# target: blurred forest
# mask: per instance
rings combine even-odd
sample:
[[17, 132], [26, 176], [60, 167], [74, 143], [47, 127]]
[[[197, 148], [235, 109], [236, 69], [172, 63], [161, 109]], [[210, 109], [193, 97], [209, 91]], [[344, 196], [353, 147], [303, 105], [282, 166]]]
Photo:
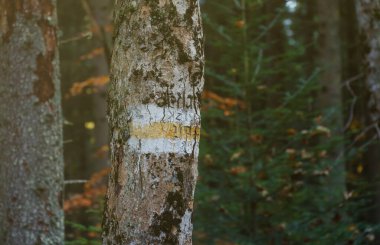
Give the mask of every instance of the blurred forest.
[[[373, 24], [367, 34], [360, 20], [360, 10], [356, 0], [200, 0], [204, 27], [206, 56], [205, 90], [203, 94], [201, 144], [194, 216], [194, 244], [379, 244], [380, 204], [380, 158], [377, 97], [372, 94], [369, 78], [375, 68], [366, 60], [372, 45], [368, 40], [379, 30], [380, 20]], [[60, 31], [60, 50], [64, 128], [65, 187], [65, 214], [66, 244], [100, 244], [103, 203], [109, 169], [108, 129], [106, 115], [106, 88], [109, 81], [109, 64], [112, 47], [112, 0], [57, 0]], [[379, 19], [379, 5], [374, 16]], [[380, 84], [378, 72], [375, 81]]]

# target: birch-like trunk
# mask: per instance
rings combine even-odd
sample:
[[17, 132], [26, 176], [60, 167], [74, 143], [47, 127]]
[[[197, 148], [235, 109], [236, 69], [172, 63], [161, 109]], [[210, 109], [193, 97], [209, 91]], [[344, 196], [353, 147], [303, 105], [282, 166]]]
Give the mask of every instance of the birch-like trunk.
[[61, 206], [61, 196], [63, 184], [63, 164], [60, 91], [56, 29], [57, 24], [55, 0], [0, 0], [0, 150], [0, 244], [12, 245], [63, 244], [63, 212]]
[[203, 86], [203, 40], [198, 0], [117, 0], [115, 8], [115, 36], [111, 70], [111, 83], [109, 93], [109, 119], [111, 131], [111, 151], [112, 171], [107, 195], [103, 228], [103, 244], [192, 244], [192, 218], [194, 192], [197, 176], [197, 162], [200, 133], [200, 99]]

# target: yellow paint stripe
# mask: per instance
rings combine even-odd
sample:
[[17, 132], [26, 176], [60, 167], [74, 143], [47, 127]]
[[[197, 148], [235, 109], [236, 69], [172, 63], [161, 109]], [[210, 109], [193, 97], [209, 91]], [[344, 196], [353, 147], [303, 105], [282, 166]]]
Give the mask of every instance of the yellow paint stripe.
[[176, 139], [181, 139], [189, 141], [194, 139], [199, 140], [200, 134], [200, 130], [199, 126], [184, 126], [180, 124], [176, 123], [159, 122], [155, 122], [148, 125], [141, 126], [137, 125], [133, 125], [131, 129], [131, 135], [141, 139], [146, 138], [151, 138], [155, 139], [159, 138]]

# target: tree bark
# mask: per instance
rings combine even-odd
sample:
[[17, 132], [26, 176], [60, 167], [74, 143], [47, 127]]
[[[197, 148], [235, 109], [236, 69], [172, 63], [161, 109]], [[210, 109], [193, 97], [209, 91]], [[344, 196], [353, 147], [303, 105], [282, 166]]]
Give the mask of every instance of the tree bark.
[[380, 40], [380, 18], [379, 14], [380, 8], [380, 0], [357, 0], [357, 13], [359, 26], [361, 33], [364, 37], [365, 41], [365, 46], [367, 46], [367, 51], [365, 55], [365, 65], [366, 83], [371, 95], [369, 103], [369, 108], [371, 109], [371, 113], [372, 121], [377, 122], [380, 118]]
[[145, 0], [137, 1], [117, 0], [115, 7], [115, 36], [111, 70], [111, 84], [109, 90], [109, 116], [111, 144], [111, 155], [112, 169], [106, 201], [103, 228], [103, 244], [192, 244], [192, 227], [191, 218], [193, 210], [193, 198], [197, 175], [197, 164], [200, 130], [200, 97], [203, 86], [203, 38], [198, 0], [163, 0], [157, 1]]
[[342, 130], [342, 114], [340, 110], [342, 106], [341, 77], [341, 63], [340, 40], [340, 27], [339, 0], [321, 0], [316, 2], [317, 20], [318, 18], [317, 24], [319, 32], [318, 45], [316, 56], [316, 62], [321, 70], [319, 78], [322, 90], [318, 99], [318, 107], [324, 110], [331, 110], [331, 108], [337, 108], [337, 111], [331, 115], [330, 123], [337, 129]]
[[[370, 95], [367, 107], [368, 117], [368, 124], [371, 125], [378, 124], [380, 119], [380, 18], [379, 14], [380, 10], [380, 0], [356, 0], [356, 8], [359, 28], [362, 38], [364, 48], [362, 73], [364, 74], [365, 83]], [[378, 223], [380, 220], [380, 186], [378, 183], [380, 167], [379, 161], [380, 157], [379, 150], [380, 143], [377, 141], [372, 144], [367, 150], [364, 157], [366, 164], [364, 170], [366, 176], [370, 183], [374, 183], [370, 190], [374, 192], [374, 209], [370, 210], [368, 214], [368, 220], [374, 223]], [[378, 134], [378, 130], [373, 130], [374, 134]]]
[[[110, 49], [108, 41], [110, 39], [105, 31], [106, 26], [111, 24], [111, 20], [110, 16], [111, 10], [111, 0], [84, 0], [82, 5], [83, 5], [87, 15], [87, 17], [91, 19], [92, 25], [91, 24], [95, 36], [93, 40], [95, 47], [102, 47], [104, 51], [103, 55], [94, 57], [89, 61], [86, 62], [90, 64], [93, 71], [91, 76], [104, 76], [109, 74], [109, 62], [110, 56], [109, 51]], [[93, 116], [96, 127], [93, 131], [94, 143], [94, 147], [97, 151], [102, 147], [108, 144], [108, 125], [106, 116], [107, 114], [106, 87], [102, 87], [95, 93], [91, 94]], [[94, 156], [93, 152], [89, 153], [91, 160], [85, 170], [87, 176], [88, 176], [109, 166], [109, 161], [108, 157], [104, 157]]]
[[[341, 58], [340, 15], [339, 0], [319, 0], [315, 2], [317, 14], [317, 26], [319, 33], [315, 61], [320, 70], [319, 79], [321, 90], [316, 100], [317, 108], [321, 110], [326, 117], [324, 118], [325, 126], [331, 129], [333, 137], [343, 137], [343, 127], [342, 92], [341, 75], [342, 71]], [[333, 145], [329, 145], [330, 152], [329, 165], [331, 172], [329, 180], [328, 188], [333, 188], [336, 195], [332, 200], [339, 201], [343, 196], [345, 189], [345, 162], [341, 159], [336, 160], [342, 152], [344, 148], [343, 142]], [[321, 143], [328, 143], [328, 141], [322, 141]]]
[[63, 244], [63, 214], [61, 206], [61, 196], [63, 184], [63, 162], [60, 96], [60, 89], [56, 29], [57, 29], [56, 0], [0, 0], [0, 146], [1, 150], [0, 157], [0, 243], [10, 245]]

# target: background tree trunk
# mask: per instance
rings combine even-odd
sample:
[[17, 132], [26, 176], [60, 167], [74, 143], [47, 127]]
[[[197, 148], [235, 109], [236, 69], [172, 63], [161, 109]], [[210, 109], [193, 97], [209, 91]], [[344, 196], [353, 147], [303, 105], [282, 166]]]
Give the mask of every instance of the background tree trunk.
[[[317, 26], [319, 33], [315, 61], [320, 70], [319, 79], [321, 90], [316, 101], [316, 105], [326, 116], [323, 121], [326, 126], [331, 129], [334, 136], [343, 136], [342, 86], [341, 81], [342, 76], [340, 30], [340, 23], [339, 0], [318, 0], [315, 7], [317, 20]], [[329, 164], [331, 171], [328, 188], [334, 188], [335, 192], [339, 198], [343, 198], [343, 194], [345, 190], [345, 163], [341, 158], [337, 161], [337, 157], [341, 154], [344, 148], [343, 142], [332, 142], [337, 145], [335, 147], [329, 146], [332, 151], [330, 155]], [[327, 143], [326, 141], [320, 143]]]
[[[92, 17], [92, 24], [95, 34], [95, 43], [104, 49], [104, 54], [100, 56], [95, 57], [91, 60], [91, 64], [94, 70], [93, 73], [94, 76], [103, 76], [109, 74], [109, 62], [110, 56], [109, 52], [110, 48], [108, 35], [105, 30], [111, 23], [111, 7], [112, 5], [110, 0], [93, 0], [91, 1], [84, 1], [84, 3], [88, 3], [87, 7], [89, 12], [88, 14], [91, 19]], [[108, 125], [106, 117], [107, 112], [106, 89], [104, 86], [98, 92], [91, 95], [93, 107], [94, 121], [96, 126], [94, 130], [95, 148], [98, 149], [108, 144], [109, 139], [108, 134]], [[91, 174], [102, 169], [107, 167], [109, 164], [109, 160], [107, 156], [102, 158], [94, 158], [86, 170], [87, 173]]]
[[198, 0], [158, 1], [142, 1], [117, 1], [115, 8], [115, 36], [111, 70], [111, 84], [109, 94], [109, 113], [111, 133], [111, 155], [112, 169], [107, 196], [103, 228], [104, 244], [192, 244], [192, 228], [191, 217], [193, 210], [193, 198], [197, 175], [197, 163], [200, 129], [200, 98], [203, 85], [203, 40]]
[[63, 214], [61, 206], [61, 196], [63, 184], [62, 129], [60, 99], [60, 90], [56, 28], [56, 2], [52, 0], [25, 1], [21, 0], [0, 0], [0, 119], [0, 177], [1, 181], [0, 190], [0, 243], [9, 245], [50, 244], [63, 244]]
[[[367, 125], [378, 125], [380, 117], [380, 18], [379, 14], [380, 8], [380, 0], [356, 0], [357, 13], [358, 23], [363, 43], [363, 67], [362, 71], [367, 88], [370, 94], [367, 109], [368, 112]], [[365, 173], [370, 183], [374, 183], [371, 189], [374, 193], [374, 209], [369, 210], [368, 217], [369, 221], [377, 224], [380, 220], [380, 187], [379, 180], [380, 162], [379, 164], [380, 154], [379, 150], [380, 144], [378, 140], [370, 145], [364, 157], [365, 163]], [[379, 135], [378, 127], [377, 130], [373, 130], [373, 135]]]
[[[281, 0], [266, 0], [263, 7], [263, 10], [265, 14], [266, 21], [265, 26], [271, 26], [266, 35], [265, 34], [266, 42], [267, 46], [264, 51], [264, 57], [269, 60], [266, 66], [267, 70], [270, 67], [280, 67], [285, 51], [287, 39], [285, 35], [284, 24], [283, 26], [285, 7], [285, 1]], [[283, 71], [279, 70], [266, 76], [265, 80], [268, 87], [278, 89], [283, 82], [286, 75]], [[274, 93], [268, 95], [268, 98], [266, 102], [266, 106], [270, 108], [274, 108], [281, 103], [279, 94], [272, 94]]]

